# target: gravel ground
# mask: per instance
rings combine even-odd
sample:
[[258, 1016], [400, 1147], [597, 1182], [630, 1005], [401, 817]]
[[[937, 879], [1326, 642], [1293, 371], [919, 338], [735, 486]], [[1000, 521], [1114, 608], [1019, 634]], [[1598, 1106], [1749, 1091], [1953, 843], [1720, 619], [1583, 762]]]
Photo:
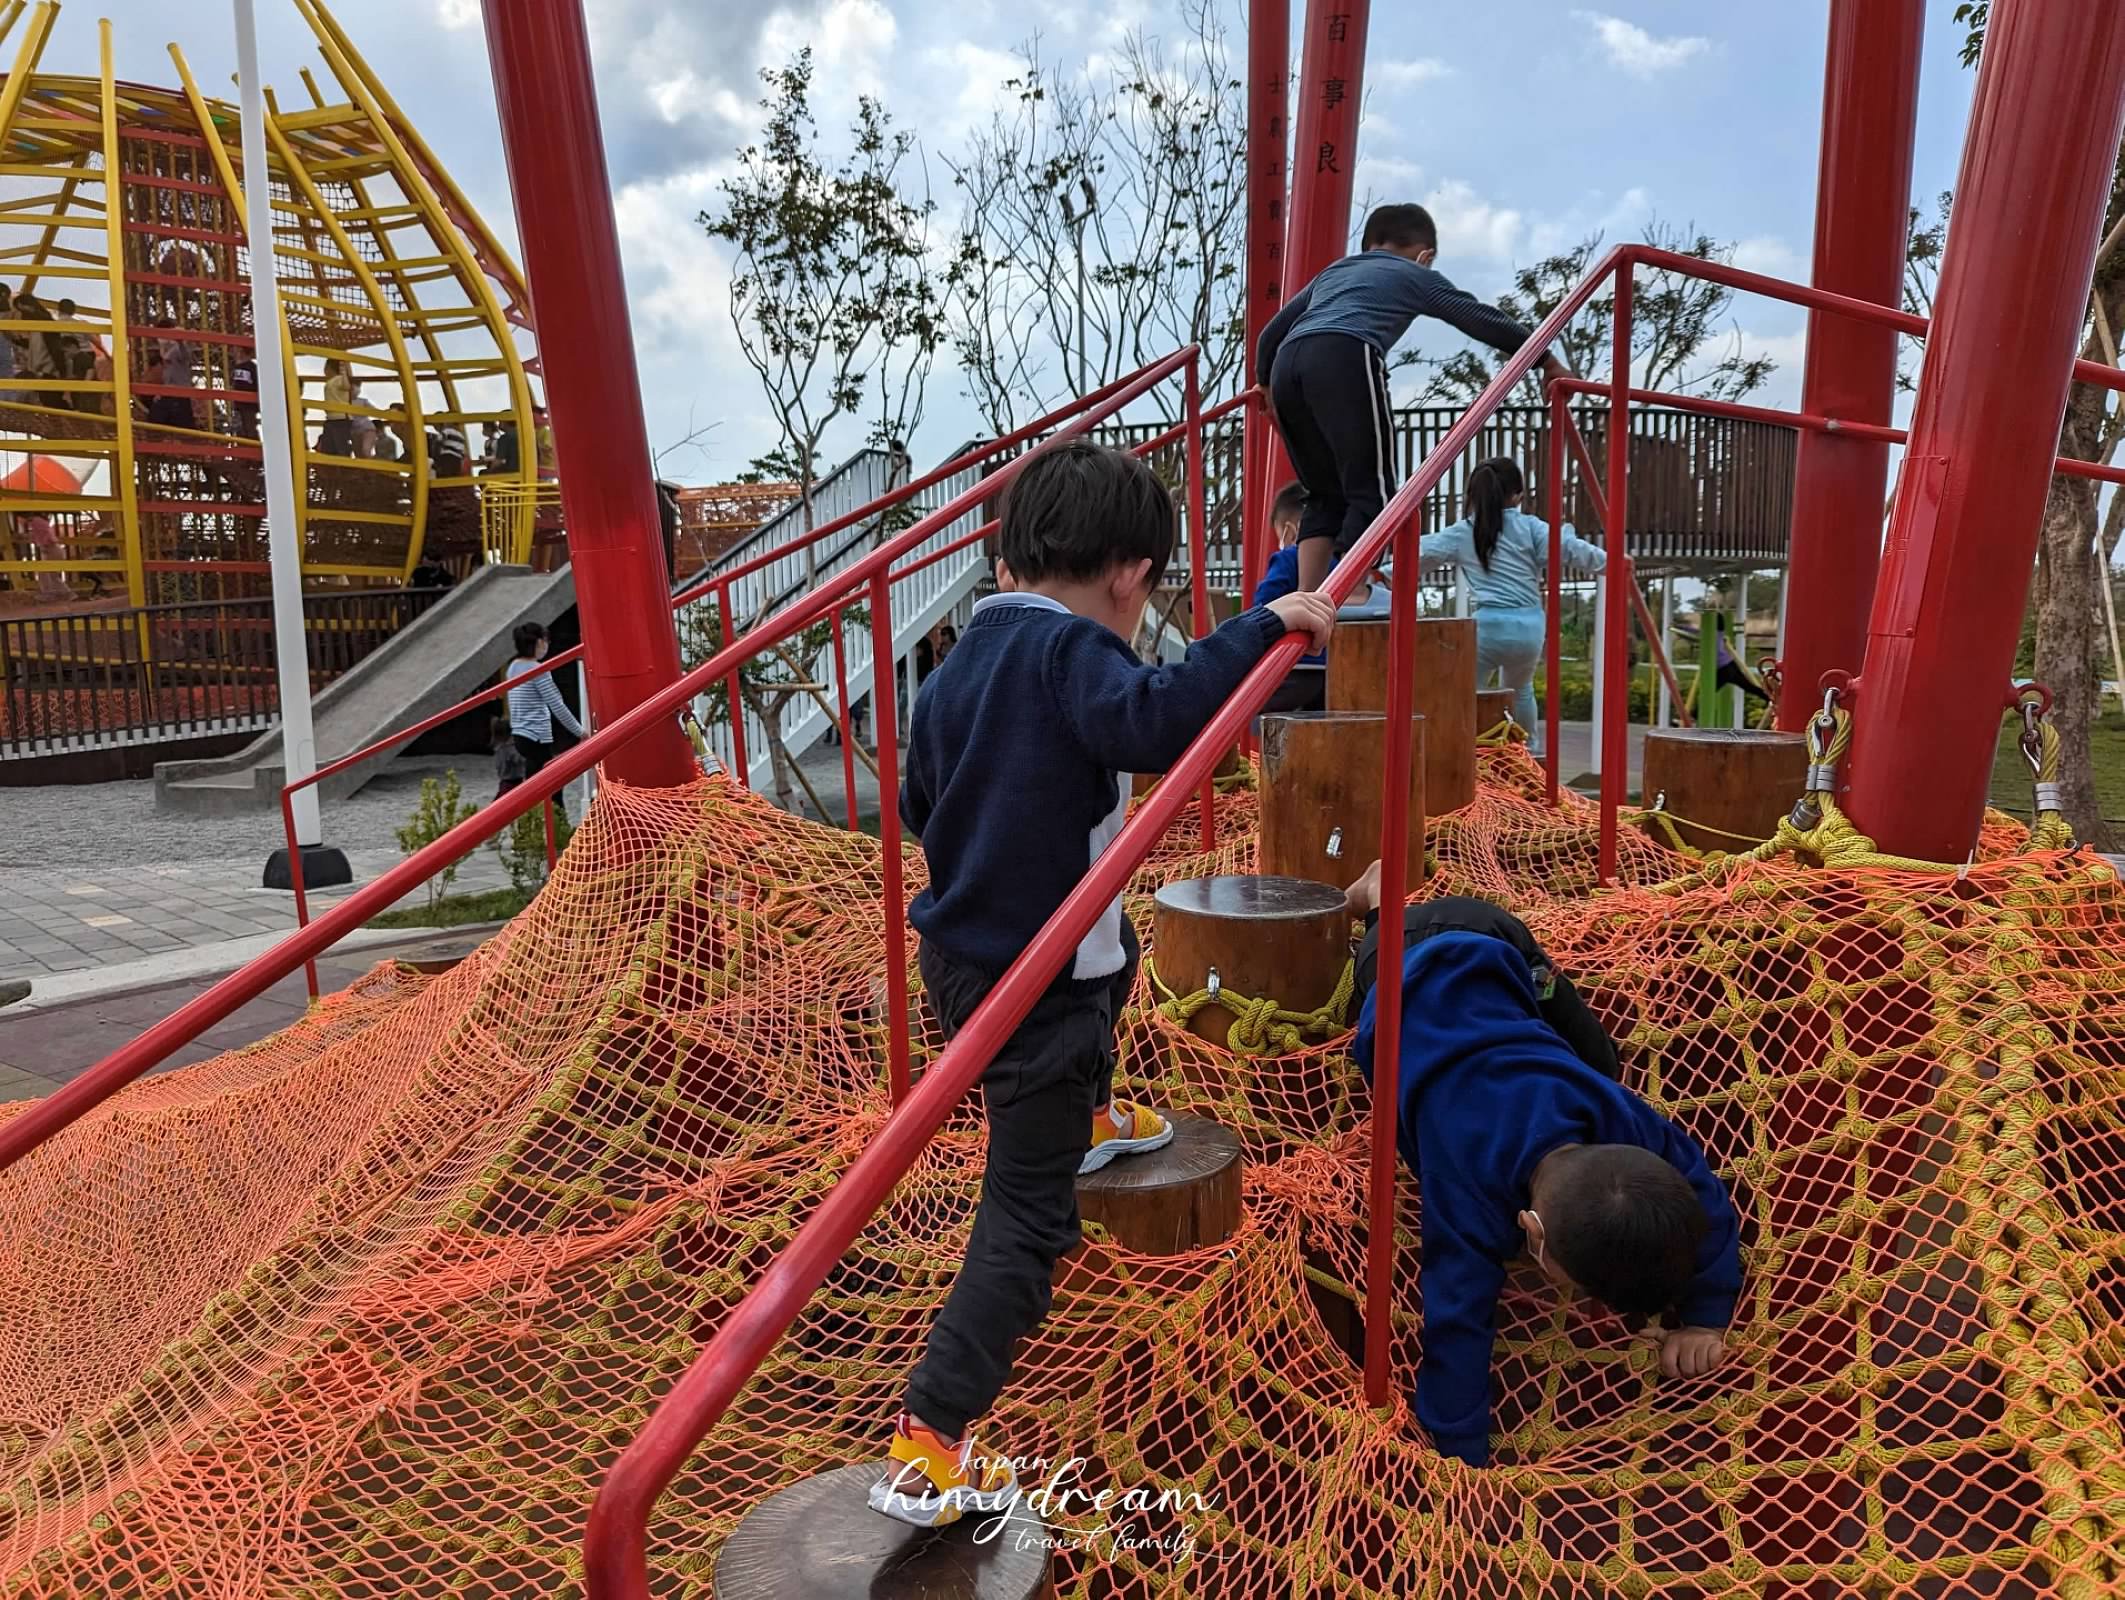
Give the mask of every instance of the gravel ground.
[[[0, 873], [9, 868], [112, 867], [114, 858], [141, 865], [196, 864], [237, 859], [255, 865], [284, 840], [278, 808], [230, 817], [197, 817], [156, 812], [151, 779], [89, 785], [16, 788], [1, 791]], [[406, 822], [417, 803], [422, 779], [455, 767], [469, 799], [480, 804], [492, 797], [493, 777], [489, 759], [476, 755], [409, 758], [393, 763], [352, 797], [324, 804], [323, 817], [325, 841], [349, 852], [397, 849], [395, 830]]]

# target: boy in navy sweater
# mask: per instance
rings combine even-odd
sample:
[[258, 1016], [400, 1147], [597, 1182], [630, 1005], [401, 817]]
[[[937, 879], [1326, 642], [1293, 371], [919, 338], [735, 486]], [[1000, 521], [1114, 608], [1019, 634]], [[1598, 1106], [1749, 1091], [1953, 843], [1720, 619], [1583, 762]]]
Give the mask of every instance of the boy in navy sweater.
[[[1450, 898], [1406, 908], [1397, 1135], [1401, 1153], [1420, 1181], [1423, 1347], [1414, 1409], [1439, 1451], [1480, 1467], [1488, 1461], [1495, 1308], [1509, 1260], [1525, 1252], [1556, 1285], [1637, 1319], [1678, 1312], [1680, 1326], [1662, 1334], [1660, 1369], [1669, 1378], [1696, 1377], [1718, 1366], [1741, 1282], [1737, 1218], [1727, 1192], [1693, 1141], [1620, 1084], [1614, 1044], [1519, 920], [1483, 901]], [[1369, 921], [1355, 974], [1362, 1005], [1352, 1054], [1370, 1080], [1375, 1051], [1378, 863], [1349, 892], [1352, 911]]]
[[[1386, 356], [1418, 316], [1432, 316], [1509, 356], [1527, 342], [1531, 331], [1455, 286], [1433, 268], [1438, 246], [1436, 225], [1421, 205], [1377, 207], [1366, 219], [1360, 253], [1333, 261], [1281, 308], [1261, 335], [1256, 358], [1283, 440], [1307, 497], [1298, 541], [1300, 589], [1315, 590], [1376, 518], [1394, 489], [1392, 401], [1387, 379]], [[1547, 377], [1570, 376], [1554, 355], [1545, 355], [1542, 366]]]
[[[931, 881], [910, 907], [928, 1002], [948, 1036], [959, 1029], [1121, 830], [1131, 790], [1125, 773], [1165, 771], [1287, 630], [1325, 644], [1334, 613], [1320, 595], [1295, 594], [1231, 620], [1170, 667], [1141, 665], [1128, 643], [1169, 560], [1175, 537], [1173, 498], [1140, 460], [1080, 440], [1042, 450], [1008, 491], [1000, 536], [999, 593], [980, 602], [955, 648], [919, 690], [900, 813], [925, 850]], [[1117, 1014], [1133, 983], [1138, 946], [1117, 897], [994, 1059], [981, 1081], [989, 1138], [982, 1192], [962, 1266], [907, 1388], [884, 1475], [870, 1493], [874, 1509], [926, 1528], [1008, 1506], [1018, 1486], [1007, 1460], [977, 1447], [968, 1425], [989, 1409], [1009, 1377], [1013, 1347], [1047, 1315], [1056, 1261], [1080, 1240], [1075, 1179], [1117, 1157], [1169, 1142], [1172, 1127], [1154, 1111], [1110, 1096]]]

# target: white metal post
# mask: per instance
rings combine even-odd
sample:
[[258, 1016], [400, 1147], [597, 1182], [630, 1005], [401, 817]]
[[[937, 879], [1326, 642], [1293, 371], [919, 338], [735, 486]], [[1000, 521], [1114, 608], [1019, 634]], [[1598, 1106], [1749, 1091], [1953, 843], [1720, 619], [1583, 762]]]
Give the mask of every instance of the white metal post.
[[[233, 0], [241, 108], [241, 135], [259, 411], [259, 437], [264, 468], [275, 645], [277, 659], [284, 766], [287, 782], [310, 775], [317, 765], [302, 598], [302, 557], [290, 447], [291, 425], [282, 354], [282, 326], [276, 276], [270, 174], [252, 0]], [[292, 804], [298, 845], [307, 848], [323, 843], [317, 786], [298, 791]]]
[[[1737, 663], [1745, 670], [1747, 663], [1747, 633], [1749, 573], [1745, 569], [1738, 575], [1735, 625], [1732, 646]], [[1744, 729], [1747, 725], [1747, 704], [1744, 690], [1738, 684], [1730, 691], [1733, 701], [1732, 726]]]
[[[1663, 656], [1672, 664], [1673, 658], [1673, 620], [1675, 579], [1671, 573], [1662, 583], [1661, 631], [1660, 646]], [[1657, 709], [1655, 725], [1661, 727], [1670, 726], [1672, 713], [1672, 698], [1666, 673], [1656, 673], [1657, 685]]]

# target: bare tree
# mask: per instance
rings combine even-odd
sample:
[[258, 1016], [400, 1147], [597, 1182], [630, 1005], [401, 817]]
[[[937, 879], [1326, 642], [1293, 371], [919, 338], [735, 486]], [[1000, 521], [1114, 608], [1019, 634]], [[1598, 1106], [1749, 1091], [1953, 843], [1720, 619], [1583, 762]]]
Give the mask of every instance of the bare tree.
[[[1721, 336], [1734, 293], [1722, 285], [1664, 270], [1640, 271], [1635, 285], [1632, 330], [1634, 382], [1644, 387], [1734, 401], [1754, 391], [1776, 370], [1775, 360], [1745, 351], [1738, 324]], [[1577, 287], [1602, 253], [1603, 235], [1594, 232], [1571, 249], [1514, 272], [1514, 288], [1496, 301], [1500, 309], [1531, 328], [1539, 324]], [[1406, 351], [1395, 364], [1431, 373], [1422, 401], [1468, 403], [1486, 388], [1503, 360], [1494, 351], [1468, 349], [1440, 359]], [[1612, 358], [1614, 295], [1612, 287], [1595, 295], [1558, 340], [1557, 353], [1577, 373], [1596, 380], [1609, 374]], [[1647, 244], [1700, 260], [1726, 263], [1734, 249], [1686, 226], [1672, 226], [1653, 219], [1641, 235]], [[1528, 392], [1540, 400], [1539, 374], [1529, 374]]]
[[[845, 418], [867, 420], [870, 443], [897, 446], [921, 421], [925, 384], [944, 331], [931, 265], [927, 222], [934, 208], [913, 135], [893, 129], [891, 116], [877, 100], [863, 96], [849, 130], [850, 153], [834, 161], [823, 154], [808, 97], [814, 64], [807, 48], [782, 68], [763, 71], [767, 120], [761, 141], [739, 151], [739, 171], [722, 184], [722, 208], [699, 219], [710, 236], [734, 247], [730, 303], [738, 339], [779, 427], [779, 443], [763, 462], [798, 483], [803, 531], [816, 527], [815, 496], [826, 434]], [[804, 637], [740, 674], [743, 696], [765, 726], [777, 802], [791, 808], [800, 776], [781, 733], [781, 713], [794, 698], [816, 692], [808, 676], [829, 636]], [[712, 650], [720, 629], [703, 620], [693, 643]], [[806, 587], [817, 582], [816, 548], [806, 547]], [[738, 619], [743, 630], [762, 618]]]
[[[970, 396], [993, 429], [1004, 433], [1075, 393], [1097, 388], [1187, 343], [1202, 345], [1205, 397], [1232, 393], [1242, 368], [1245, 157], [1245, 87], [1230, 65], [1226, 0], [1183, 0], [1188, 33], [1175, 46], [1132, 32], [1104, 74], [1056, 68], [1042, 59], [1038, 37], [1020, 50], [1021, 67], [1003, 86], [1010, 97], [951, 170], [963, 207], [946, 286], [951, 337]], [[1170, 419], [1179, 408], [1163, 391], [1160, 401]]]

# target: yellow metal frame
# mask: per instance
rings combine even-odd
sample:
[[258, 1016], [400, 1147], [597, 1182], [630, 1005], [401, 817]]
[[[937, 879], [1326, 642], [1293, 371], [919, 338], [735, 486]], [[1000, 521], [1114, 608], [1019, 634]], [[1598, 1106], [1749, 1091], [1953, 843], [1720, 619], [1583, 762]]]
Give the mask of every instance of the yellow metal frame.
[[[321, 3], [296, 0], [345, 99], [328, 103], [318, 73], [300, 72], [309, 105], [284, 109], [267, 90], [266, 136], [277, 195], [272, 255], [283, 280], [284, 371], [292, 401], [288, 447], [300, 479], [298, 518], [309, 577], [403, 580], [419, 562], [436, 486], [474, 484], [516, 519], [507, 547], [528, 550], [539, 512], [533, 384], [516, 333], [529, 325], [520, 274]], [[149, 493], [142, 477], [155, 440], [243, 447], [218, 405], [193, 428], [135, 426], [138, 339], [128, 324], [132, 273], [160, 271], [125, 227], [133, 124], [199, 136], [204, 147], [199, 178], [218, 183], [237, 220], [223, 232], [244, 234], [237, 109], [204, 95], [177, 45], [168, 49], [181, 88], [162, 91], [125, 82], [115, 72], [112, 30], [100, 28], [100, 71], [94, 79], [39, 73], [60, 0], [0, 0], [0, 43], [12, 43], [13, 68], [0, 83], [0, 176], [38, 181], [0, 204], [1, 262], [27, 289], [40, 276], [106, 286], [112, 381], [37, 376], [0, 407], [0, 448], [109, 464], [110, 497], [78, 496], [53, 507], [116, 520], [128, 590], [136, 604], [155, 599], [141, 504], [174, 497], [189, 506], [198, 490]], [[426, 428], [442, 423], [494, 422], [509, 418], [518, 428], [520, 470], [506, 479], [434, 478], [422, 445]], [[408, 443], [404, 462], [320, 456], [311, 446], [305, 418], [368, 415]], [[400, 397], [378, 413], [303, 397], [319, 358], [344, 360], [356, 374], [396, 383]], [[406, 482], [405, 509], [312, 505], [313, 468], [328, 465], [347, 484], [374, 473]], [[401, 528], [383, 565], [330, 549], [328, 528]], [[0, 558], [0, 575], [96, 569], [90, 559], [37, 563]], [[56, 401], [82, 392], [109, 396], [113, 414], [94, 421]], [[496, 407], [484, 408], [463, 386], [497, 378], [508, 387]], [[0, 492], [0, 512], [47, 508], [53, 497]], [[82, 335], [105, 335], [96, 308], [83, 305], [74, 318]], [[211, 343], [199, 387], [212, 390], [221, 358]], [[401, 194], [376, 194], [371, 183], [388, 175]], [[493, 512], [482, 500], [481, 539]], [[195, 242], [199, 256], [227, 247]]]

